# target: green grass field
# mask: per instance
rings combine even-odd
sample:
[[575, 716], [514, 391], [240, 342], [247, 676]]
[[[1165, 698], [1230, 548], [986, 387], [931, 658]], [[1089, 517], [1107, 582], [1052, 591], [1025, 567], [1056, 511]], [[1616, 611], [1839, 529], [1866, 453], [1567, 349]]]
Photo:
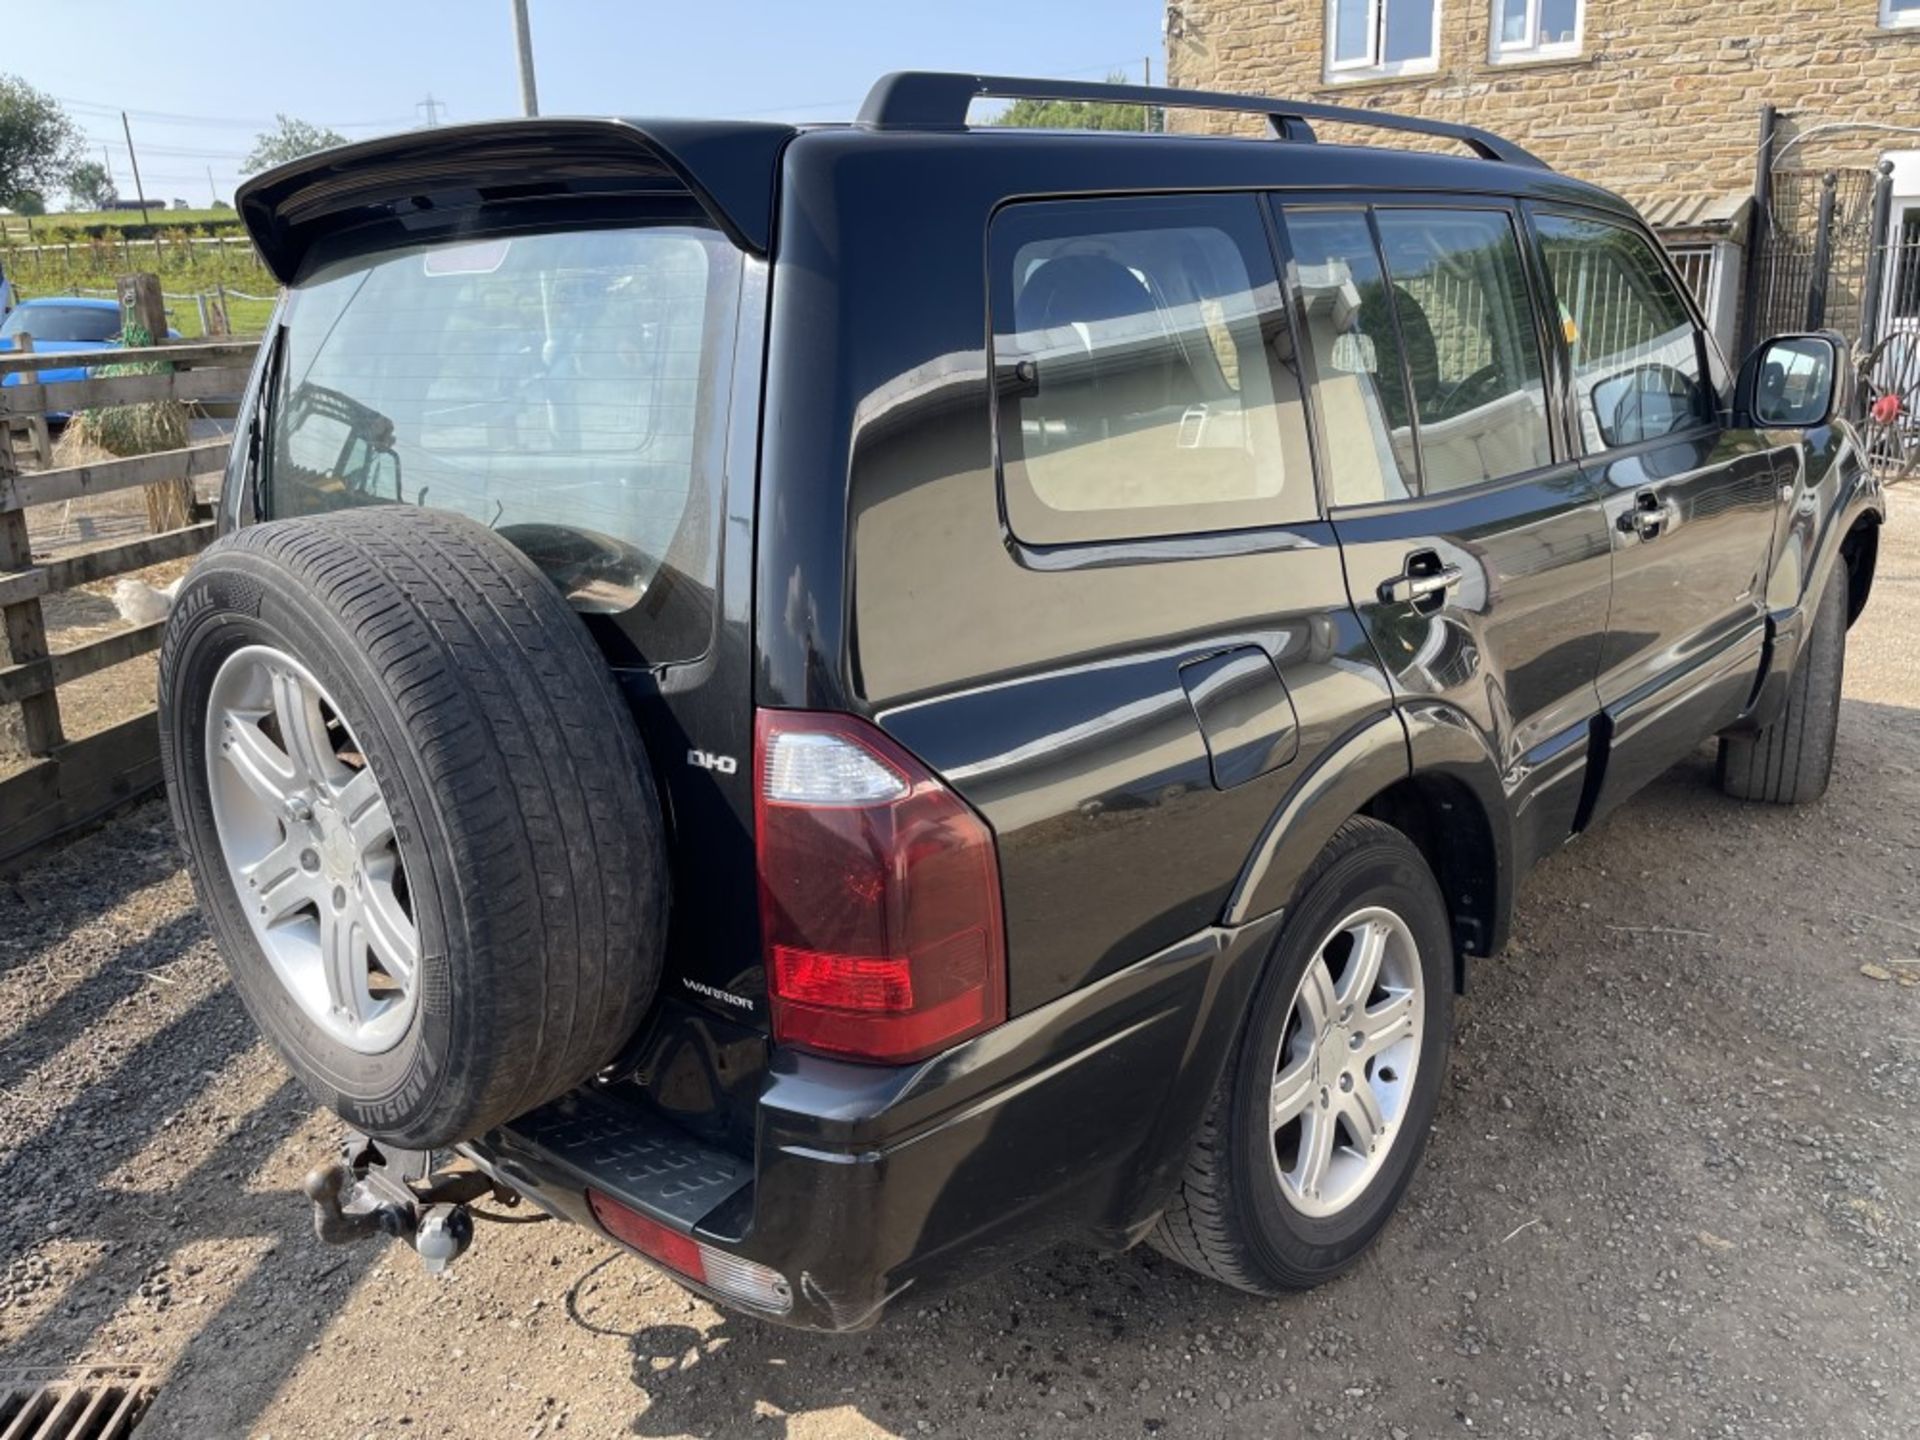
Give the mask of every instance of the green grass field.
[[112, 294], [120, 275], [141, 272], [159, 275], [172, 324], [184, 337], [199, 338], [203, 331], [195, 294], [214, 295], [221, 286], [229, 293], [228, 310], [234, 333], [244, 335], [263, 332], [277, 287], [248, 244], [199, 245], [178, 237], [128, 241], [118, 237], [61, 239], [42, 235], [36, 218], [36, 245], [0, 244], [0, 264], [21, 298], [79, 293]]

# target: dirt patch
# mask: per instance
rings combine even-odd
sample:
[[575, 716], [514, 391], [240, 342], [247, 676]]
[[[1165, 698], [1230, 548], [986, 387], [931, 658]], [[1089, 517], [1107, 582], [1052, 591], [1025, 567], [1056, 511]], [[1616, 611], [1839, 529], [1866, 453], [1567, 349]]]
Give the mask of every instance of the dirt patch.
[[1428, 1162], [1402, 1215], [1356, 1274], [1312, 1296], [1264, 1304], [1202, 1282], [1144, 1250], [1112, 1258], [1064, 1248], [953, 1293], [908, 1303], [873, 1333], [840, 1339], [793, 1334], [719, 1312], [582, 1231], [552, 1224], [483, 1229], [474, 1253], [438, 1280], [398, 1248], [325, 1249], [311, 1239], [297, 1181], [337, 1135], [254, 1040], [198, 918], [159, 805], [147, 805], [0, 889], [0, 1254], [0, 1365], [148, 1364], [165, 1382], [141, 1436], [790, 1436], [1160, 1436], [1909, 1437], [1920, 1431], [1920, 987], [1902, 985], [1920, 950], [1920, 496], [1897, 493], [1872, 609], [1853, 633], [1835, 784], [1825, 803], [1798, 812], [1739, 806], [1717, 794], [1704, 750], [1531, 877], [1508, 954], [1476, 967]]

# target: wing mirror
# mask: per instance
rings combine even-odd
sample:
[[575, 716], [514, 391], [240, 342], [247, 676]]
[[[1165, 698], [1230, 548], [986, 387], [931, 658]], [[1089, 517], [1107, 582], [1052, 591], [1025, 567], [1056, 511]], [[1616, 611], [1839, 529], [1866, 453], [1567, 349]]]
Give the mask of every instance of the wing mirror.
[[1826, 425], [1846, 409], [1850, 385], [1846, 341], [1836, 333], [1829, 331], [1812, 334], [1779, 336], [1768, 340], [1758, 347], [1743, 365], [1739, 388], [1742, 414], [1756, 427], [1808, 429]]
[[1609, 448], [1630, 445], [1672, 434], [1700, 420], [1699, 389], [1688, 375], [1670, 366], [1657, 363], [1644, 363], [1598, 382], [1591, 391], [1591, 405], [1605, 443]]

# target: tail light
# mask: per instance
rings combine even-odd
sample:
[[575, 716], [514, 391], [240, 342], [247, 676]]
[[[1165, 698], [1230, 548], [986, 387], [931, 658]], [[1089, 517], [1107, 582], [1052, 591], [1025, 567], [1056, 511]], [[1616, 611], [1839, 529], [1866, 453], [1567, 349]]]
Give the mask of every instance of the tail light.
[[791, 1287], [783, 1276], [769, 1268], [728, 1253], [671, 1228], [598, 1191], [588, 1189], [587, 1198], [594, 1217], [610, 1235], [668, 1269], [740, 1303], [777, 1314], [787, 1313], [792, 1307]]
[[924, 1057], [1005, 1020], [1004, 926], [994, 837], [981, 818], [921, 764], [872, 726], [848, 716], [764, 710], [758, 714], [756, 812], [758, 867], [772, 1019], [777, 1041], [851, 1059], [899, 1064]]

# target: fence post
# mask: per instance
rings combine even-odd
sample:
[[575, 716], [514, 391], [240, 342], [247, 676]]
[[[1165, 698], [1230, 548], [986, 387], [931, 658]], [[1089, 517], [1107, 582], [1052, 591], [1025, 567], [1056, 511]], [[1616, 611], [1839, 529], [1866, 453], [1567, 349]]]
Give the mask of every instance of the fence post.
[[1822, 329], [1826, 319], [1838, 177], [1837, 172], [1829, 171], [1823, 176], [1816, 237], [1809, 280], [1806, 327], [1809, 331]]
[[1759, 312], [1771, 237], [1772, 168], [1779, 113], [1772, 104], [1764, 104], [1761, 109], [1760, 142], [1757, 154], [1752, 209], [1747, 240], [1744, 293], [1739, 336], [1739, 353], [1734, 359], [1738, 365], [1758, 340]]
[[[39, 464], [43, 467], [51, 467], [52, 455], [50, 429], [44, 412], [26, 417], [26, 426]], [[15, 337], [15, 349], [17, 353], [32, 353], [34, 346], [33, 336], [29, 333], [22, 333]]]
[[230, 322], [227, 298], [223, 281], [216, 281], [214, 304], [210, 308], [210, 318], [213, 326], [209, 330], [209, 335], [230, 336], [232, 332]]
[[[167, 344], [167, 328], [164, 301], [158, 276], [153, 274], [132, 274], [119, 277], [117, 291], [123, 322], [123, 335], [128, 347]], [[150, 527], [156, 533], [183, 528], [191, 523], [193, 498], [192, 481], [182, 480], [146, 486], [145, 495]]]
[[1867, 242], [1867, 265], [1862, 288], [1862, 309], [1860, 347], [1863, 353], [1870, 353], [1879, 340], [1883, 306], [1883, 288], [1892, 251], [1891, 222], [1893, 178], [1893, 161], [1884, 160], [1878, 165]]
[[[11, 425], [0, 423], [0, 503], [0, 549], [0, 571], [26, 571], [33, 564], [24, 511], [11, 507], [11, 480], [17, 472]], [[36, 597], [0, 607], [12, 663], [21, 664], [46, 658], [49, 653], [41, 601]], [[20, 701], [26, 752], [32, 756], [46, 756], [64, 741], [56, 693], [51, 690]]]

